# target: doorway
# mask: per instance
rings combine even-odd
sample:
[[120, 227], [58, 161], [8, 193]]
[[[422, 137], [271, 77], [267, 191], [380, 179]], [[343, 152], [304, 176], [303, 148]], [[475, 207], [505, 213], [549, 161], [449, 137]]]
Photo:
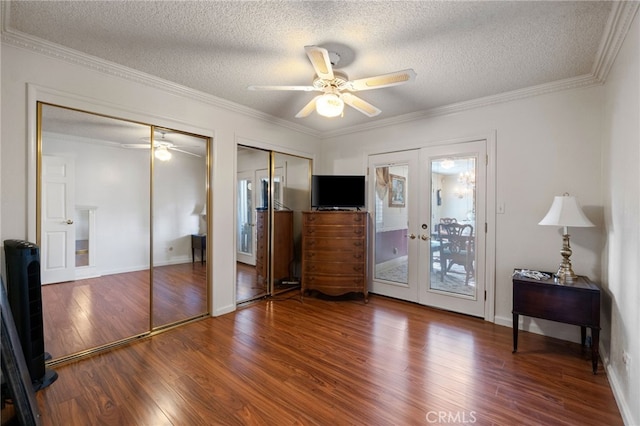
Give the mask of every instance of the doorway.
[[480, 317], [485, 317], [485, 284], [486, 162], [487, 154], [486, 141], [482, 140], [369, 156], [370, 183], [369, 202], [373, 223], [372, 292], [421, 304]]

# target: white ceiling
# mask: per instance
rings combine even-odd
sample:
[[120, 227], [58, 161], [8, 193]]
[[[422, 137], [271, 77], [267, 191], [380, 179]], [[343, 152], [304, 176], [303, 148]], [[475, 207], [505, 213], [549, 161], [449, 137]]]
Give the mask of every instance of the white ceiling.
[[[418, 115], [477, 99], [539, 87], [560, 87], [558, 83], [593, 76], [606, 53], [608, 31], [614, 3], [606, 1], [499, 1], [443, 2], [421, 1], [334, 1], [199, 1], [11, 1], [5, 4], [3, 27], [5, 33], [30, 35], [170, 81], [305, 127], [320, 135], [365, 126], [377, 120], [390, 121]], [[307, 92], [260, 92], [247, 90], [248, 85], [310, 85], [314, 72], [304, 50], [304, 45], [320, 45], [340, 54], [341, 58], [337, 67], [353, 80], [412, 67], [417, 74], [415, 81], [404, 85], [357, 93], [360, 97], [380, 108], [383, 112], [375, 118], [369, 118], [347, 107], [343, 118], [327, 119], [314, 114], [297, 120], [294, 115], [316, 94]]]

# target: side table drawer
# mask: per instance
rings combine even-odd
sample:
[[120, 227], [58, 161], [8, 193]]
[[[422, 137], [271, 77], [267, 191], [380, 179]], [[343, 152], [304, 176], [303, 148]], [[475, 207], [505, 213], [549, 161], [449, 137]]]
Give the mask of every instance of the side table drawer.
[[594, 323], [599, 316], [599, 293], [576, 291], [570, 287], [555, 286], [555, 288], [528, 284], [520, 281], [514, 288], [513, 301], [513, 313], [571, 324], [586, 326], [591, 325], [598, 326], [599, 324]]

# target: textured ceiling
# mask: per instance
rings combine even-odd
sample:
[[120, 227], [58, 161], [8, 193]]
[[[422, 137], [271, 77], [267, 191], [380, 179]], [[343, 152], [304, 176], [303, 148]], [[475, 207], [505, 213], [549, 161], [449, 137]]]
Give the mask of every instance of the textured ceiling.
[[[353, 1], [345, 2], [306, 1], [285, 2], [161, 1], [12, 1], [5, 8], [4, 29], [17, 33], [24, 33], [171, 81], [306, 127], [318, 133], [330, 132], [489, 96], [587, 75], [594, 71], [612, 7], [612, 2], [481, 1], [465, 2], [398, 1], [386, 2]], [[344, 117], [329, 119], [313, 115], [297, 120], [294, 115], [316, 94], [305, 92], [259, 92], [246, 90], [248, 85], [310, 85], [314, 72], [304, 50], [304, 45], [320, 45], [342, 56], [336, 68], [346, 72], [352, 80], [412, 67], [418, 75], [410, 84], [357, 93], [360, 97], [380, 108], [383, 113], [370, 119], [352, 108], [346, 108]]]

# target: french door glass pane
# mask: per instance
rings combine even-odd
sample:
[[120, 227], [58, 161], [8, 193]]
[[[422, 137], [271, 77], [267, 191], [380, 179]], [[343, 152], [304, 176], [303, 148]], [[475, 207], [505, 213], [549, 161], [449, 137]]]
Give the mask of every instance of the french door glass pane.
[[450, 293], [472, 297], [476, 297], [476, 278], [475, 273], [476, 257], [475, 242], [477, 230], [475, 217], [476, 207], [476, 156], [459, 156], [431, 160], [431, 259], [430, 289]]
[[375, 180], [375, 279], [389, 281], [404, 284], [408, 284], [408, 208], [407, 189], [408, 183], [407, 179], [409, 168], [407, 164], [376, 167]]
[[252, 183], [251, 179], [240, 179], [238, 183], [238, 192], [237, 196], [238, 202], [238, 248], [239, 252], [247, 254], [253, 254], [253, 224], [252, 217], [253, 213], [252, 192]]

